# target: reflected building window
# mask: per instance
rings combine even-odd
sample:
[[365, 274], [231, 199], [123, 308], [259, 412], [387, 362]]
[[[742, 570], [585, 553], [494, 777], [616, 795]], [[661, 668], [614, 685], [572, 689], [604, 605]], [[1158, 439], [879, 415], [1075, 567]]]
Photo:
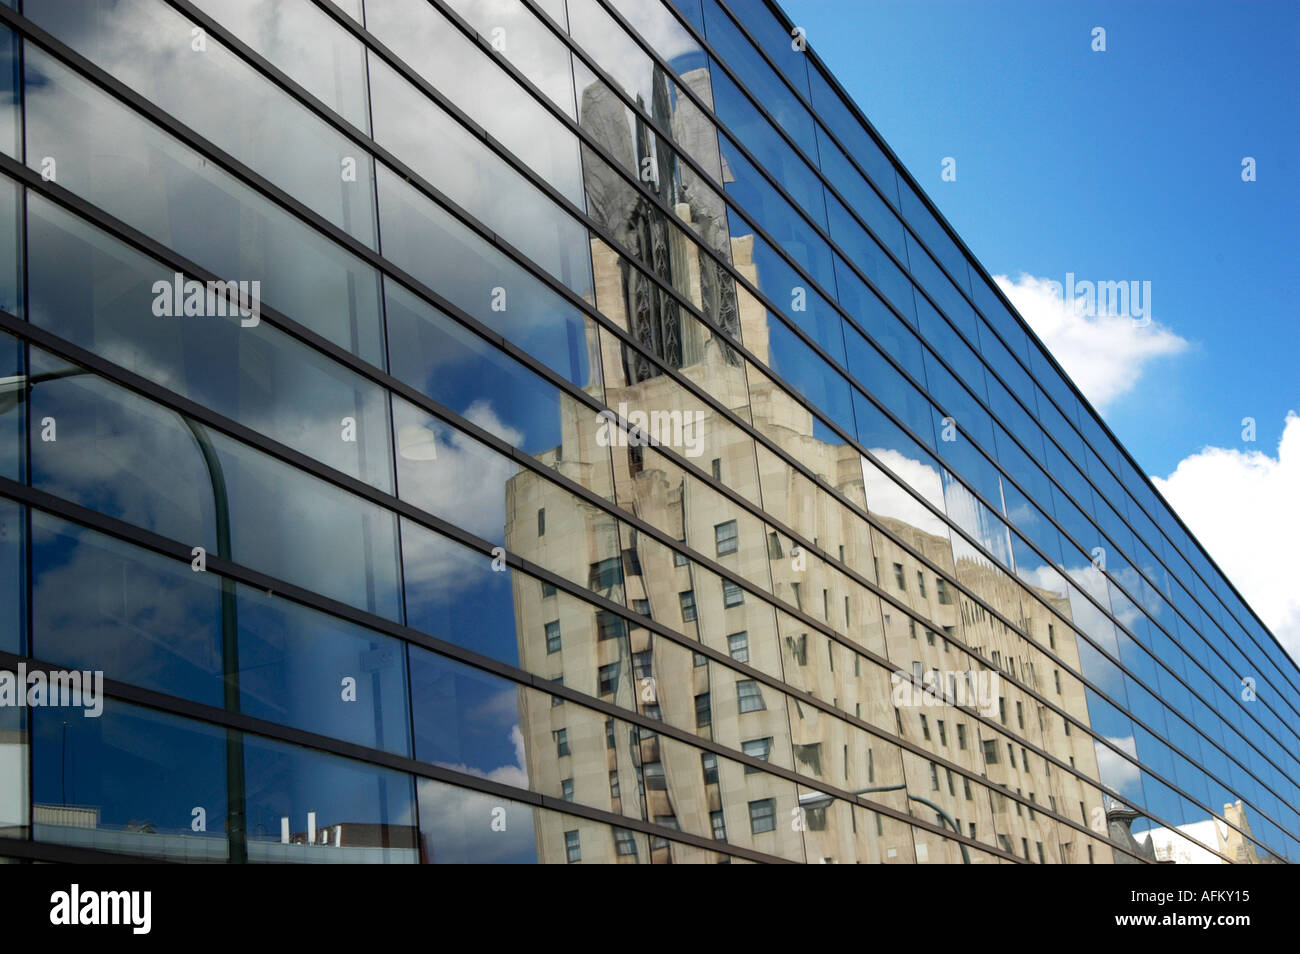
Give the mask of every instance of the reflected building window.
[[696, 614], [695, 597], [693, 589], [679, 593], [679, 601], [681, 609], [682, 618], [684, 622], [691, 622], [696, 620]]
[[623, 571], [621, 557], [612, 557], [592, 564], [590, 569], [588, 587], [593, 590], [603, 592], [611, 590], [623, 583]]
[[616, 829], [614, 831], [616, 854], [621, 857], [636, 857], [638, 853], [636, 839], [634, 833], [625, 829]]
[[711, 726], [711, 713], [710, 694], [706, 692], [696, 695], [695, 700], [696, 726], [700, 728]]
[[620, 639], [627, 635], [627, 621], [622, 617], [609, 611], [601, 610], [596, 613], [597, 632], [599, 640]]
[[[769, 759], [772, 741], [771, 737], [743, 741], [742, 750], [745, 755], [765, 761]], [[745, 774], [752, 774], [760, 771], [757, 768], [747, 765], [744, 770]]]
[[737, 521], [732, 520], [714, 526], [715, 533], [716, 555], [720, 557], [737, 552], [738, 546], [738, 538]]
[[774, 831], [776, 827], [776, 812], [774, 799], [769, 798], [749, 802], [748, 806], [752, 833], [757, 834]]
[[719, 783], [717, 756], [712, 753], [702, 753], [701, 758], [702, 768], [705, 786]]
[[755, 680], [741, 680], [736, 683], [740, 714], [767, 709], [759, 685]]
[[620, 672], [620, 664], [616, 662], [599, 667], [598, 674], [598, 694], [602, 696], [614, 694], [617, 690], [618, 681]]

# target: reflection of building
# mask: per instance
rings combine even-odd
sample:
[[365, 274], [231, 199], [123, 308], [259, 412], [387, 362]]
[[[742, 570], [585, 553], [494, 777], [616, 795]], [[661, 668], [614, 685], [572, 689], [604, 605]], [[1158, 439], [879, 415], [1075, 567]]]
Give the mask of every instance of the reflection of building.
[[[514, 580], [519, 662], [528, 670], [679, 726], [695, 725], [699, 736], [850, 790], [904, 788], [867, 794], [872, 801], [937, 819], [905, 794], [912, 791], [938, 804], [965, 834], [1032, 861], [1102, 862], [1111, 851], [1034, 810], [1034, 803], [1086, 823], [1101, 805], [1096, 756], [1089, 734], [1008, 691], [989, 707], [1010, 735], [1046, 748], [1093, 782], [1051, 768], [950, 705], [894, 712], [886, 671], [752, 600], [734, 603], [727, 587], [668, 548], [581, 503], [531, 471], [513, 476], [507, 487], [506, 549], [714, 647], [874, 725], [902, 729], [904, 737], [969, 770], [975, 783], [792, 700], [786, 705], [767, 687], [763, 708], [748, 708], [731, 672], [680, 651], [616, 616], [552, 598], [530, 578]], [[1019, 636], [916, 558], [920, 553], [1031, 633], [1047, 638], [1068, 667], [1079, 666], [1067, 599], [1036, 588], [1043, 602], [1028, 598], [1010, 578], [971, 556], [954, 563], [950, 541], [934, 532], [932, 517], [918, 526], [882, 511], [880, 521], [906, 548], [829, 501], [809, 482], [756, 472], [753, 446], [713, 414], [704, 415], [698, 466], [761, 495], [767, 513], [798, 516], [800, 529], [869, 579], [915, 581], [900, 593], [909, 606], [944, 632], [929, 630], [855, 582], [819, 561], [800, 561], [789, 540], [752, 520], [651, 447], [605, 447], [589, 410], [571, 402], [564, 416], [563, 443], [542, 459], [644, 520], [762, 586], [787, 604], [823, 619], [910, 675], [970, 668], [957, 662], [961, 640], [1007, 675], [1045, 693], [1086, 728], [1087, 716], [1081, 685], [1054, 670]], [[816, 790], [726, 763], [702, 769], [700, 752], [645, 730], [616, 730], [541, 697], [520, 695], [528, 777], [546, 792], [581, 791], [586, 804], [789, 857], [831, 861], [960, 861], [955, 845], [846, 805], [817, 800]], [[815, 437], [811, 412], [777, 387], [750, 379], [714, 341], [694, 339], [673, 322], [674, 335], [637, 336], [685, 375], [811, 466], [845, 498], [873, 503], [864, 489], [864, 461], [852, 446]], [[604, 336], [605, 405], [685, 415], [697, 407], [667, 376], [639, 374], [612, 337]], [[594, 242], [596, 300], [624, 327], [636, 329], [637, 275], [614, 250]], [[738, 313], [743, 340], [766, 361], [768, 313], [748, 297]], [[542, 860], [565, 859], [564, 820], [538, 818], [537, 845]], [[730, 240], [730, 258], [742, 273], [756, 279], [751, 236]], [[750, 806], [772, 800], [773, 830], [751, 824]], [[644, 227], [655, 218], [647, 204], [621, 209]], [[615, 860], [637, 860], [629, 839], [614, 839]], [[613, 456], [613, 487], [601, 482], [605, 454]], [[624, 385], [611, 387], [610, 367], [623, 369]], [[652, 861], [671, 849], [651, 841]]]
[[[1113, 841], [1129, 850], [1129, 854], [1117, 853], [1117, 862], [1126, 864], [1170, 859], [1160, 859], [1153, 848], [1152, 839], [1140, 840], [1132, 832], [1132, 824], [1141, 817], [1139, 813], [1125, 806], [1117, 804], [1106, 811], [1106, 818], [1109, 836]], [[1210, 853], [1202, 849], [1205, 854]]]
[[[77, 806], [33, 805], [33, 828], [36, 839], [100, 850], [194, 862], [226, 862], [228, 849], [225, 840], [197, 834], [158, 831], [147, 820], [116, 827], [103, 825], [98, 808]], [[284, 818], [280, 840], [262, 838], [249, 840], [249, 861], [263, 863], [410, 863], [418, 860], [416, 848], [418, 833], [413, 826], [340, 823], [291, 833], [288, 818]]]
[[[1270, 853], [1261, 854], [1257, 848], [1246, 841], [1242, 833], [1252, 834], [1242, 800], [1223, 805], [1223, 816], [1231, 822], [1231, 826], [1218, 819], [1210, 818], [1178, 827], [1177, 834], [1165, 828], [1150, 828], [1147, 833], [1147, 844], [1157, 860], [1168, 863], [1193, 864], [1244, 864], [1281, 863], [1280, 859]], [[1214, 847], [1215, 851], [1209, 850], [1206, 845]]]

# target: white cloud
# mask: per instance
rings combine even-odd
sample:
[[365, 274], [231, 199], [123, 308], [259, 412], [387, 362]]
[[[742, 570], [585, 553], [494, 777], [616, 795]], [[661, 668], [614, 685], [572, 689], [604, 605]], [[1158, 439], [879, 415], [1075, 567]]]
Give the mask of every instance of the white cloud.
[[1080, 389], [1096, 407], [1101, 408], [1133, 389], [1146, 363], [1157, 358], [1181, 353], [1189, 346], [1187, 341], [1155, 321], [1139, 321], [1125, 315], [1089, 314], [1078, 298], [1066, 302], [1059, 285], [1051, 280], [1022, 273], [1014, 282], [1004, 275], [993, 276], [999, 287], [1029, 324]]
[[[947, 536], [947, 526], [894, 480], [863, 456], [862, 465], [867, 499], [873, 512], [903, 521], [924, 532]], [[870, 448], [872, 454], [910, 487], [942, 511], [945, 507], [942, 479], [936, 469], [890, 448]]]
[[[403, 498], [488, 540], [502, 541], [506, 520], [506, 485], [519, 469], [518, 464], [475, 439], [404, 403], [397, 411], [399, 450], [399, 485]], [[518, 446], [526, 435], [506, 424], [486, 400], [478, 400], [461, 412], [467, 420], [512, 445]], [[435, 455], [428, 459], [408, 459], [401, 456], [403, 442], [417, 443], [432, 436]]]
[[[510, 729], [511, 742], [515, 752], [517, 764], [499, 766], [490, 770], [486, 770], [464, 763], [452, 763], [438, 762], [440, 766], [472, 776], [498, 782], [527, 790], [529, 783], [525, 758], [525, 741], [519, 727], [516, 723]], [[509, 695], [514, 696], [513, 690]]]
[[[1141, 772], [1138, 766], [1099, 741], [1094, 741], [1098, 764], [1098, 771], [1104, 787], [1128, 799], [1140, 798], [1141, 786]], [[1115, 746], [1133, 759], [1137, 760], [1136, 741], [1131, 735], [1123, 737], [1107, 737], [1106, 741]]]
[[1152, 477], [1153, 482], [1293, 658], [1300, 659], [1300, 559], [1295, 546], [1300, 537], [1300, 415], [1288, 411], [1276, 458], [1262, 452], [1208, 447], [1182, 460], [1168, 478]]

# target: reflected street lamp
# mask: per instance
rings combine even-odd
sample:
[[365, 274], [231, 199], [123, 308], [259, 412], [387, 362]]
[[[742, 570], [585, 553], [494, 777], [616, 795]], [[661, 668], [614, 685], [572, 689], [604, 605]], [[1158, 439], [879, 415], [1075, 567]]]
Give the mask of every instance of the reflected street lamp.
[[[247, 841], [245, 815], [244, 768], [242, 733], [229, 727], [226, 731], [227, 830], [231, 863], [247, 862]], [[221, 463], [209, 436], [202, 424], [177, 411], [198, 445], [206, 467], [213, 495], [218, 557], [229, 562], [232, 558], [230, 521], [227, 488]], [[240, 706], [237, 615], [235, 581], [220, 575], [224, 701], [227, 711], [238, 712]], [[12, 410], [25, 400], [28, 391], [38, 383], [92, 373], [85, 369], [70, 365], [64, 368], [32, 375], [20, 374], [0, 378], [0, 415]]]

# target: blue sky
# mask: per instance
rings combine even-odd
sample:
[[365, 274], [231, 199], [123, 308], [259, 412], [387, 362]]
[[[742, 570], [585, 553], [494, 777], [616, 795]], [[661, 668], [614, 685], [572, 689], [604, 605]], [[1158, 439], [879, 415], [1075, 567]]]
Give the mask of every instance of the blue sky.
[[[1300, 412], [1300, 255], [1300, 139], [1296, 93], [1300, 86], [1300, 4], [1285, 2], [963, 2], [952, 0], [784, 0], [783, 7], [989, 272], [1018, 281], [1022, 273], [1042, 279], [1150, 281], [1153, 325], [1136, 333], [1079, 324], [1057, 342], [1057, 355], [1148, 474], [1174, 480], [1161, 488], [1260, 614], [1295, 652], [1300, 643], [1300, 599], [1278, 591], [1300, 592], [1293, 531], [1300, 531], [1300, 424], [1280, 451], [1288, 411]], [[1275, 554], [1289, 572], [1260, 571], [1260, 556]], [[941, 181], [943, 158], [956, 159], [956, 182]], [[1242, 182], [1242, 159], [1256, 159], [1256, 182]], [[1242, 441], [1242, 418], [1256, 419], [1256, 442]], [[1105, 28], [1106, 52], [1093, 51], [1093, 27]]]

